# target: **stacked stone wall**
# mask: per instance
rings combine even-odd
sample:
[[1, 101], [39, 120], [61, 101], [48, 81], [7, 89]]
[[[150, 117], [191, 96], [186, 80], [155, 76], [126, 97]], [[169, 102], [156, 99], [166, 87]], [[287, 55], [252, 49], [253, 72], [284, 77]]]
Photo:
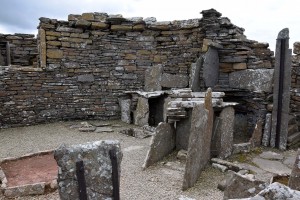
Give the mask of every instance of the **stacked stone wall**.
[[1, 55], [3, 61], [1, 62], [0, 60], [1, 65], [8, 65], [7, 62], [7, 42], [9, 42], [10, 54], [11, 65], [22, 66], [32, 66], [32, 65], [36, 66], [37, 64], [37, 57], [38, 53], [37, 46], [37, 41], [34, 35], [32, 34], [0, 34], [0, 57]]
[[295, 42], [293, 47], [293, 51], [294, 55], [292, 57], [292, 70], [291, 91], [290, 108], [290, 112], [295, 116], [297, 120], [298, 126], [300, 126], [300, 82], [300, 42]]

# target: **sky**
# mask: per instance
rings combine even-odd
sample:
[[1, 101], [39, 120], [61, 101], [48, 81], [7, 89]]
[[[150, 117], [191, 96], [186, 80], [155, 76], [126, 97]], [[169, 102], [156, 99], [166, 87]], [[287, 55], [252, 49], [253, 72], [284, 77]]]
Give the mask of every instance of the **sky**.
[[36, 35], [40, 17], [44, 17], [62, 20], [67, 20], [68, 14], [81, 14], [85, 12], [105, 12], [109, 14], [121, 14], [125, 17], [156, 17], [157, 21], [168, 21], [201, 18], [200, 11], [213, 8], [222, 13], [222, 17], [228, 17], [233, 24], [245, 28], [245, 34], [248, 39], [269, 43], [271, 50], [275, 50], [275, 45], [278, 32], [284, 28], [289, 28], [290, 32], [290, 49], [295, 41], [300, 41], [300, 0], [204, 0], [125, 0], [1, 0], [0, 9], [0, 33], [32, 33]]

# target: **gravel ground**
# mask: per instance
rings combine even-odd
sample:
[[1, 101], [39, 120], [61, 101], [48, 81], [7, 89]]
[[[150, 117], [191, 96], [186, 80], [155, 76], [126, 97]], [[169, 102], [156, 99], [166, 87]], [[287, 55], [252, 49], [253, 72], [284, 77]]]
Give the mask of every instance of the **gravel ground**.
[[[89, 123], [111, 123], [115, 132], [109, 133], [98, 133], [92, 132], [86, 133], [80, 132], [76, 129], [69, 129], [72, 124], [80, 124], [80, 120], [76, 122], [62, 122], [25, 127], [5, 129], [0, 129], [0, 160], [7, 157], [12, 157], [21, 156], [25, 154], [30, 153], [57, 148], [61, 143], [70, 144], [76, 144], [107, 139], [116, 139], [120, 141], [123, 154], [123, 158], [121, 166], [121, 180], [120, 191], [122, 200], [149, 200], [153, 199], [158, 200], [173, 200], [177, 199], [184, 200], [217, 200], [223, 198], [223, 193], [217, 189], [217, 184], [222, 180], [224, 176], [221, 172], [209, 167], [203, 172], [195, 187], [183, 192], [181, 188], [183, 177], [183, 165], [175, 161], [174, 155], [157, 164], [143, 171], [141, 167], [145, 158], [149, 146], [150, 138], [143, 139], [139, 139], [131, 137], [118, 133], [119, 130], [131, 126], [117, 121], [102, 122], [100, 121], [89, 121]], [[42, 200], [54, 200], [59, 199], [58, 191], [45, 195], [16, 198], [18, 199], [27, 200], [35, 199]], [[0, 199], [5, 199], [1, 194]]]

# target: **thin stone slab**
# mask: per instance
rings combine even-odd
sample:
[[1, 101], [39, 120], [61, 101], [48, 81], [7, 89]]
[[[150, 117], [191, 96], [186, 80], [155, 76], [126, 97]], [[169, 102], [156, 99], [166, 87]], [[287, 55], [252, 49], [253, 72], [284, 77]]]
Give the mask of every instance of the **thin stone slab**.
[[205, 53], [203, 63], [203, 75], [204, 83], [206, 87], [213, 87], [218, 83], [219, 73], [219, 58], [217, 49], [209, 47], [208, 51]]
[[[291, 59], [292, 51], [289, 47], [289, 29], [284, 29], [279, 32], [277, 41], [276, 45], [275, 60], [274, 85], [273, 88], [273, 104], [272, 119], [271, 138], [270, 143], [271, 147], [277, 147], [282, 150], [285, 150], [287, 145], [288, 128], [289, 114], [290, 94], [291, 78]], [[284, 73], [280, 75], [280, 67], [282, 50], [281, 46], [282, 42], [281, 38], [286, 40], [284, 48], [285, 50], [283, 69]], [[283, 80], [282, 85], [282, 94], [279, 94], [280, 88], [280, 76]], [[278, 118], [278, 112], [282, 113], [281, 114], [280, 119], [280, 122]], [[281, 110], [277, 109], [281, 108]]]
[[132, 102], [130, 98], [121, 98], [119, 99], [119, 103], [121, 110], [121, 121], [122, 121], [129, 124], [131, 123], [131, 104]]
[[272, 117], [271, 113], [267, 113], [266, 115], [265, 122], [264, 130], [262, 140], [262, 145], [266, 147], [269, 146], [270, 142], [271, 130], [271, 123]]
[[192, 63], [191, 67], [190, 80], [190, 84], [189, 82], [190, 87], [193, 92], [200, 92], [201, 90], [201, 78], [200, 76], [201, 68], [203, 64], [203, 56], [201, 53], [199, 57], [196, 62], [197, 63]]
[[186, 117], [177, 122], [176, 123], [176, 149], [179, 150], [188, 150], [190, 133], [190, 130], [192, 126], [191, 120], [192, 118], [192, 109], [188, 109], [187, 112]]
[[148, 125], [149, 117], [149, 104], [148, 99], [141, 97], [139, 97], [134, 117], [134, 124], [140, 126]]
[[255, 126], [254, 130], [252, 134], [252, 137], [251, 137], [249, 142], [251, 143], [252, 147], [259, 147], [261, 145], [262, 139], [262, 134], [263, 136], [262, 129], [262, 121], [260, 120], [259, 119]]
[[290, 176], [289, 183], [290, 184], [288, 184], [291, 189], [298, 190], [300, 191], [300, 148], [296, 157], [296, 158], [293, 169]]
[[258, 156], [261, 158], [271, 160], [283, 160], [284, 157], [280, 154], [275, 152], [269, 151], [267, 151], [262, 153]]
[[233, 146], [233, 138], [234, 120], [235, 117], [234, 114], [235, 113], [233, 107], [227, 107], [222, 110], [220, 114], [218, 128], [216, 134], [216, 148], [218, 157], [222, 159], [226, 158], [232, 154]]
[[143, 165], [143, 169], [144, 169], [150, 166], [159, 161], [172, 152], [175, 148], [176, 143], [175, 142], [176, 137], [175, 136], [175, 130], [173, 124], [165, 123], [159, 123], [159, 124], [154, 135], [151, 140], [150, 144], [150, 148], [147, 154], [145, 161]]
[[98, 141], [70, 146], [69, 147], [64, 145], [55, 150], [54, 155], [59, 168], [58, 171], [58, 187], [59, 191], [60, 199], [64, 200], [75, 199], [79, 199], [78, 186], [78, 182], [76, 174], [76, 162], [82, 160], [84, 167], [84, 173], [86, 185], [87, 197], [89, 199], [112, 199], [113, 190], [112, 181], [112, 169], [111, 160], [109, 154], [109, 150], [115, 149], [117, 157], [119, 173], [120, 176], [120, 167], [122, 156], [120, 145], [119, 141], [113, 140], [107, 140], [105, 141]]
[[207, 131], [208, 125], [208, 110], [206, 110], [204, 104], [199, 104], [201, 105], [197, 105], [193, 108], [191, 121], [192, 125], [190, 131], [189, 143], [188, 150], [187, 158], [182, 189], [185, 190], [193, 186], [196, 182], [205, 166], [209, 162], [210, 158], [207, 157], [207, 151], [210, 151], [210, 138], [205, 135]]
[[163, 73], [162, 76], [161, 81], [161, 85], [162, 87], [171, 88], [184, 88], [188, 86], [189, 82], [189, 77], [186, 75], [179, 74], [175, 74]]
[[229, 76], [229, 85], [231, 88], [242, 89], [246, 89], [251, 91], [260, 92], [270, 92], [272, 91], [273, 79], [274, 70], [272, 69], [258, 69], [254, 70], [252, 69], [248, 69], [246, 70], [242, 70], [230, 73]]
[[255, 157], [252, 161], [260, 168], [268, 172], [270, 172], [276, 174], [289, 174], [291, 173], [291, 169], [284, 165], [279, 161], [273, 160], [268, 160], [259, 158], [259, 156], [257, 157]]
[[161, 90], [162, 89], [161, 84], [162, 72], [163, 68], [162, 65], [156, 65], [151, 68], [146, 70], [145, 73], [145, 83], [144, 90], [148, 92]]

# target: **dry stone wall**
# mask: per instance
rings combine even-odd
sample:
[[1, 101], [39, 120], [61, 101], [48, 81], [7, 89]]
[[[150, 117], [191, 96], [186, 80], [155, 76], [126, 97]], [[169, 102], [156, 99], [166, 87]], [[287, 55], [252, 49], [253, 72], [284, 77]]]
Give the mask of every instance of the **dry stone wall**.
[[[144, 90], [145, 71], [158, 65], [162, 68], [162, 77], [169, 77], [162, 83], [162, 89], [167, 89], [178, 82], [178, 76], [184, 81], [176, 87], [188, 87], [188, 79], [191, 67], [210, 48], [217, 50], [219, 59], [219, 73], [212, 91], [226, 91], [225, 101], [239, 101], [243, 103], [237, 111], [252, 113], [249, 126], [255, 127], [256, 118], [265, 116], [267, 103], [266, 98], [269, 91], [257, 91], [251, 88], [243, 87], [241, 83], [236, 83], [232, 86], [229, 78], [231, 73], [247, 73], [251, 70], [271, 69], [273, 65], [273, 53], [268, 48], [268, 44], [262, 43], [247, 39], [243, 33], [244, 29], [236, 26], [218, 12], [212, 9], [201, 12], [204, 18], [169, 22], [156, 22], [156, 18], [125, 18], [120, 15], [109, 15], [105, 13], [84, 13], [80, 15], [69, 15], [67, 21], [45, 18], [40, 18], [39, 33], [37, 38], [38, 48], [38, 68], [26, 67], [1, 67], [0, 74], [0, 126], [17, 126], [45, 122], [53, 120], [84, 118], [113, 119], [120, 117], [119, 98], [125, 90]], [[205, 91], [206, 87], [203, 79], [203, 69], [200, 69], [200, 80], [201, 90]], [[212, 74], [206, 71], [204, 74]]]
[[13, 34], [15, 35], [7, 34], [0, 34], [0, 56], [2, 59], [0, 58], [0, 66], [7, 65], [7, 42], [9, 42], [10, 54], [11, 65], [24, 66], [32, 66], [32, 65], [36, 66], [37, 64], [37, 57], [38, 53], [37, 46], [37, 41], [34, 35], [32, 34]]

